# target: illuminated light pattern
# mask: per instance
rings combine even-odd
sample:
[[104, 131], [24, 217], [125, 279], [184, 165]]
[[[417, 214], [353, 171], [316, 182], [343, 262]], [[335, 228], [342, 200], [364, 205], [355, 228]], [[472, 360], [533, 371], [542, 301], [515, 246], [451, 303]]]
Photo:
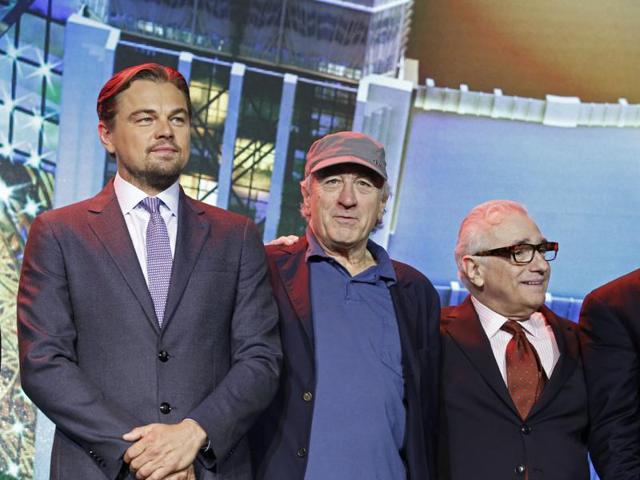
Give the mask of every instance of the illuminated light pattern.
[[213, 63], [204, 59], [195, 59], [192, 65], [190, 84], [190, 92], [194, 113], [192, 121], [191, 154], [185, 175], [181, 176], [181, 184], [188, 194], [207, 203], [216, 205], [217, 197], [218, 179], [223, 137], [224, 126], [227, 115], [228, 108], [230, 73], [230, 66], [219, 63]]
[[[33, 479], [36, 410], [20, 387], [17, 337], [16, 332], [16, 297], [23, 252], [29, 229], [35, 217], [43, 211], [51, 208], [57, 143], [61, 69], [61, 60], [52, 55], [51, 51], [62, 52], [62, 38], [46, 38], [41, 26], [54, 24], [50, 16], [32, 11], [24, 14], [0, 39], [0, 67], [3, 73], [0, 77], [0, 325], [1, 333], [0, 400], [0, 479]], [[60, 29], [62, 22], [55, 24]]]
[[[16, 297], [21, 261], [28, 230], [35, 216], [43, 210], [50, 208], [53, 188], [53, 177], [50, 173], [8, 161], [6, 157], [0, 155], [0, 326], [2, 333], [0, 380], [0, 471], [15, 478], [26, 479], [32, 478], [33, 470], [35, 411], [32, 405], [20, 387], [19, 379], [18, 350], [16, 332]], [[5, 178], [11, 178], [18, 181], [10, 184]]]

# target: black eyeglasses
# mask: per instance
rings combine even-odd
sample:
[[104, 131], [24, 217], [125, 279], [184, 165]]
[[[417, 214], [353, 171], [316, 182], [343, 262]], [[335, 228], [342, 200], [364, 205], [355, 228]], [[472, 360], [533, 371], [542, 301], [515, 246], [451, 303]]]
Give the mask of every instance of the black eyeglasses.
[[546, 261], [551, 261], [556, 258], [559, 246], [558, 242], [543, 242], [537, 245], [525, 243], [483, 251], [473, 254], [479, 256], [498, 256], [512, 259], [517, 264], [529, 264], [533, 259], [536, 251], [540, 253]]

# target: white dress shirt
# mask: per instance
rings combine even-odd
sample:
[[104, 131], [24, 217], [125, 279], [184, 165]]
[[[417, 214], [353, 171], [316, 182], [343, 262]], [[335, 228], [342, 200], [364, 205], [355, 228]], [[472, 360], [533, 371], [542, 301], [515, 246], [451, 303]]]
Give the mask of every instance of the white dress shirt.
[[[552, 329], [541, 312], [536, 312], [527, 320], [520, 322], [527, 338], [535, 349], [546, 374], [549, 379], [560, 356], [556, 340]], [[499, 329], [509, 319], [490, 309], [472, 296], [471, 300], [479, 318], [481, 324], [490, 342], [492, 350], [503, 379], [507, 385], [506, 362], [506, 347], [512, 337], [511, 333]]]
[[[146, 230], [151, 214], [139, 203], [149, 195], [128, 182], [116, 173], [114, 181], [114, 190], [139, 262], [145, 279], [148, 285], [146, 254]], [[179, 182], [177, 181], [168, 188], [156, 196], [160, 199], [160, 213], [167, 227], [170, 243], [172, 258], [174, 258], [178, 224]]]

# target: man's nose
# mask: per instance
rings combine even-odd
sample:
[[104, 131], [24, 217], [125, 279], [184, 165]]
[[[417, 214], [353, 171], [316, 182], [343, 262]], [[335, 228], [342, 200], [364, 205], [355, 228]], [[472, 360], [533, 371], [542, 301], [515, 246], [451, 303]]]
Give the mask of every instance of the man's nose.
[[169, 119], [159, 118], [156, 123], [156, 131], [155, 133], [157, 138], [173, 138], [174, 136], [173, 128]]
[[538, 271], [544, 273], [550, 270], [550, 265], [548, 261], [544, 259], [544, 254], [537, 250], [534, 253], [534, 257], [530, 264], [530, 268], [534, 271]]
[[354, 189], [354, 185], [353, 182], [347, 181], [343, 184], [340, 194], [339, 199], [338, 198], [339, 203], [345, 207], [352, 207], [356, 205], [357, 201]]

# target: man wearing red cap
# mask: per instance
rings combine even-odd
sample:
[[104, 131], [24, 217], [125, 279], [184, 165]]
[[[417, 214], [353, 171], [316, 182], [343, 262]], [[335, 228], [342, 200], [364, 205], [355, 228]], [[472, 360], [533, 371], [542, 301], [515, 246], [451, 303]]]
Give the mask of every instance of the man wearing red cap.
[[252, 452], [257, 478], [278, 480], [380, 478], [387, 480], [414, 479], [435, 479], [435, 445], [439, 347], [438, 321], [439, 305], [437, 293], [427, 278], [411, 267], [391, 260], [386, 251], [367, 238], [381, 221], [389, 194], [384, 147], [368, 136], [354, 132], [340, 132], [323, 137], [314, 143], [307, 154], [305, 177], [301, 183], [302, 201], [301, 212], [308, 222], [306, 235], [293, 244], [267, 247], [271, 280], [279, 307], [284, 356], [283, 372], [278, 393], [270, 408], [262, 415], [252, 432]]

